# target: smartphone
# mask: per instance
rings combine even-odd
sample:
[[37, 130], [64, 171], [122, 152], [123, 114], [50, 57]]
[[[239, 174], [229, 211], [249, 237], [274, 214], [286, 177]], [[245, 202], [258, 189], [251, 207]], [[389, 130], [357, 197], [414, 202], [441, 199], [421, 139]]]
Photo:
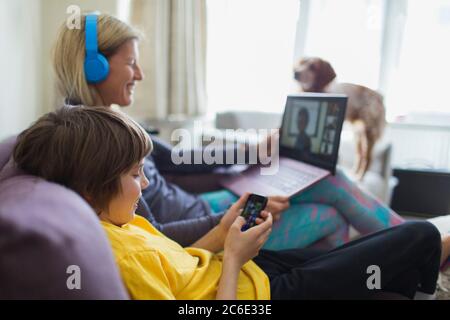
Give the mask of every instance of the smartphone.
[[260, 215], [261, 211], [266, 207], [268, 199], [267, 197], [262, 196], [255, 194], [250, 194], [245, 205], [243, 210], [241, 216], [245, 218], [246, 222], [244, 226], [243, 226], [241, 230], [244, 231], [256, 225], [256, 220]]

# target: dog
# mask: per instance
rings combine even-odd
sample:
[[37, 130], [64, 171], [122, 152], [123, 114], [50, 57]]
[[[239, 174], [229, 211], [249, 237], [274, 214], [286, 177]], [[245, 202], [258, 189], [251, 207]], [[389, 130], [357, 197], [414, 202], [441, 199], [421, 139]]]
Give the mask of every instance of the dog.
[[299, 82], [302, 92], [340, 93], [348, 96], [347, 110], [345, 119], [351, 123], [355, 131], [356, 143], [356, 158], [354, 172], [358, 179], [362, 180], [365, 174], [369, 168], [372, 160], [372, 152], [376, 141], [380, 139], [384, 131], [386, 123], [385, 114], [385, 108], [382, 95], [375, 91], [363, 86], [349, 83], [340, 83], [336, 81], [336, 74], [330, 63], [318, 57], [302, 58], [294, 68], [294, 79]]

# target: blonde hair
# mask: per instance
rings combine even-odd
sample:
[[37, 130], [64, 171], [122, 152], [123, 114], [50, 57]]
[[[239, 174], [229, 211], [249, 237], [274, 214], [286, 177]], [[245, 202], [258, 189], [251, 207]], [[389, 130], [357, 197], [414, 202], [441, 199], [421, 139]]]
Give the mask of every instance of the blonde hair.
[[[59, 34], [53, 52], [53, 65], [56, 76], [58, 93], [67, 103], [79, 105], [80, 104], [87, 106], [102, 106], [103, 102], [95, 87], [87, 83], [84, 70], [85, 50], [85, 29], [84, 29], [86, 14], [83, 14], [81, 18], [81, 29], [69, 29], [65, 23], [60, 27]], [[108, 14], [102, 14], [98, 15], [97, 31], [98, 47], [100, 52], [107, 58], [116, 53], [120, 46], [129, 40], [134, 39], [140, 40], [142, 36], [141, 32], [122, 21]]]

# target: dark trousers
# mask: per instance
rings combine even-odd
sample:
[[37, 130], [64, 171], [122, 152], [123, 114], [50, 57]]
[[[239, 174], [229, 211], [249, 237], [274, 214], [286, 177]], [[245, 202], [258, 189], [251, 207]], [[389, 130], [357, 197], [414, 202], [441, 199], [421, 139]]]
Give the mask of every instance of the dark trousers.
[[[396, 293], [412, 299], [417, 290], [430, 294], [434, 293], [438, 276], [441, 251], [441, 236], [435, 226], [428, 222], [408, 222], [401, 225], [374, 233], [327, 252], [308, 249], [296, 249], [277, 251], [261, 250], [258, 256], [252, 260], [268, 275], [270, 282], [272, 299], [370, 299], [382, 291]], [[379, 267], [381, 289], [369, 289], [367, 283], [374, 283], [370, 278], [375, 272], [367, 268], [373, 265]]]

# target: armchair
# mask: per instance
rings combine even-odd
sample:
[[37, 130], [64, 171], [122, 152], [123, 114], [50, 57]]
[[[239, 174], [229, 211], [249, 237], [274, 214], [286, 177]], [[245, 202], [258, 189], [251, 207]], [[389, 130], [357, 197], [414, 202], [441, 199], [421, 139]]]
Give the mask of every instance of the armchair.
[[[11, 138], [0, 143], [0, 295], [0, 299], [128, 299], [128, 295], [123, 285], [108, 242], [97, 217], [89, 205], [80, 197], [72, 191], [39, 178], [27, 175], [15, 168], [10, 156], [16, 139]], [[80, 288], [69, 288], [68, 282], [71, 275], [70, 266], [78, 266], [80, 273]]]

